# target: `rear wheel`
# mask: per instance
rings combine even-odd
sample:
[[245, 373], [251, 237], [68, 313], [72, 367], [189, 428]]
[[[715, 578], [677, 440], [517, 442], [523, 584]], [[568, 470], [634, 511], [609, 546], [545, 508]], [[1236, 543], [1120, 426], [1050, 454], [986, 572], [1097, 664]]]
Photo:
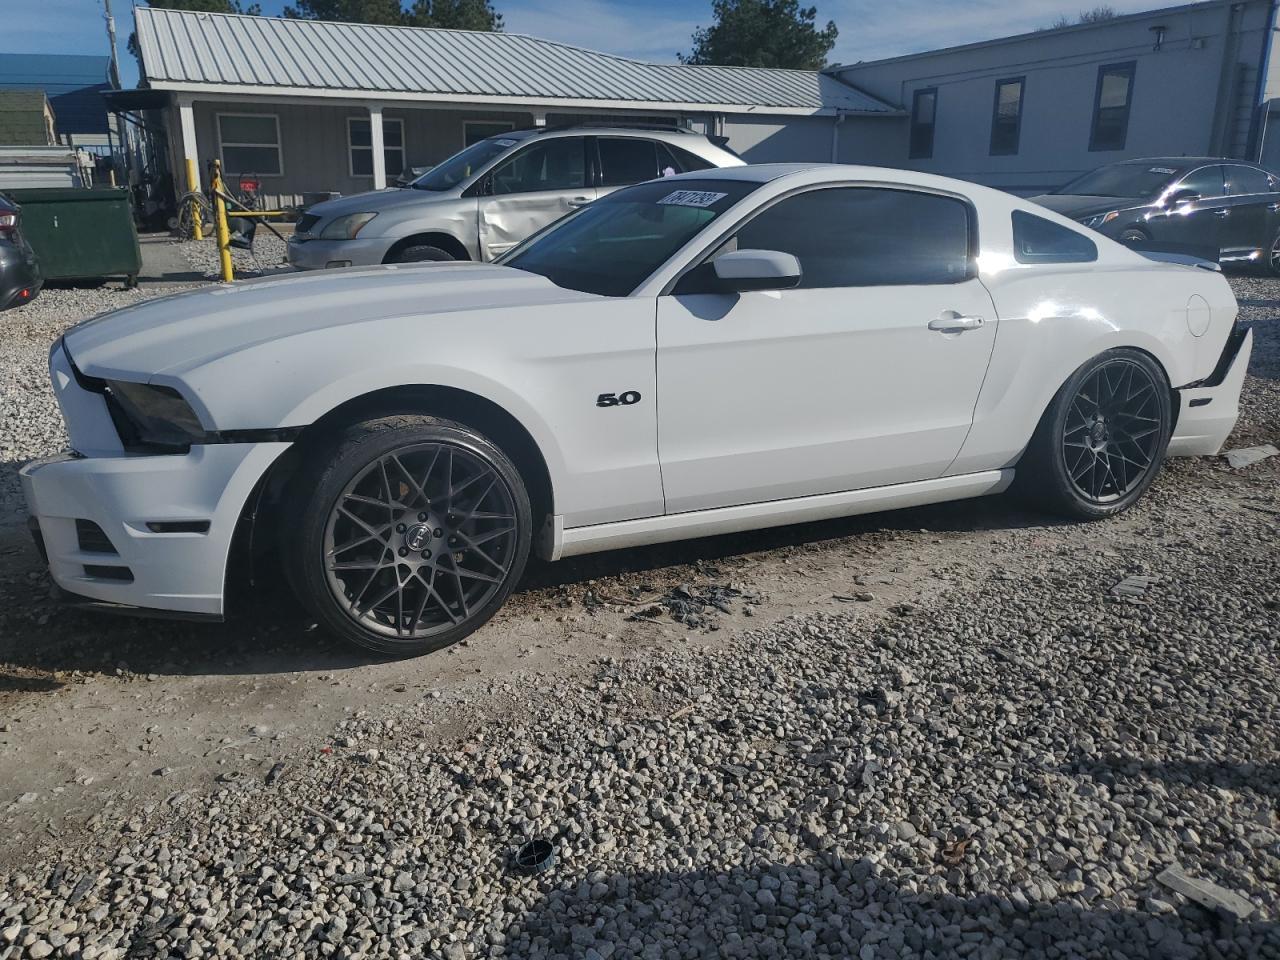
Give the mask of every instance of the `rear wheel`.
[[526, 489], [518, 472], [501, 450], [476, 431], [456, 422], [422, 416], [393, 416], [352, 425], [312, 456], [295, 484], [299, 507], [290, 531], [293, 542], [284, 545], [288, 576], [300, 598], [327, 630], [377, 652], [397, 656], [415, 656], [454, 644], [482, 626], [500, 607], [523, 572], [531, 541], [531, 509]]
[[1171, 421], [1171, 400], [1168, 382], [1161, 368], [1148, 354], [1122, 347], [1105, 352], [1082, 366], [1059, 390], [1043, 416], [1017, 470], [1017, 484], [1023, 493], [1054, 511], [1082, 519], [1104, 518], [1125, 510], [1141, 497], [1161, 468], [1169, 438]]
[[1268, 251], [1267, 264], [1270, 271], [1273, 275], [1280, 276], [1280, 232], [1274, 237]]
[[1146, 232], [1138, 228], [1128, 228], [1121, 232], [1118, 238], [1119, 242], [1129, 245], [1134, 245], [1149, 242], [1151, 238]]
[[392, 263], [405, 263], [443, 261], [452, 261], [456, 259], [451, 253], [439, 247], [430, 245], [412, 245], [399, 251], [388, 260]]

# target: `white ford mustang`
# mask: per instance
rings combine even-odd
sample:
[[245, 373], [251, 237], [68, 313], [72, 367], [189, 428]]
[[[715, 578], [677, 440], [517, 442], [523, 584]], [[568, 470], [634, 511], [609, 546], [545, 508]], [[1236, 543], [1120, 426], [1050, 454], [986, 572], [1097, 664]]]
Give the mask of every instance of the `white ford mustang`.
[[128, 308], [77, 326], [52, 348], [50, 371], [75, 452], [23, 468], [24, 489], [56, 583], [80, 602], [221, 617], [228, 579], [265, 546], [275, 549], [297, 594], [328, 630], [383, 653], [416, 655], [457, 641], [484, 623], [506, 598], [533, 548], [547, 558], [996, 493], [1014, 484], [1049, 507], [1078, 518], [1104, 517], [1129, 507], [1148, 487], [1166, 454], [1215, 454], [1233, 426], [1252, 339], [1235, 325], [1236, 304], [1225, 278], [1206, 263], [1155, 261], [1011, 195], [943, 178], [878, 168], [761, 166], [684, 175], [622, 189], [535, 235], [497, 264], [423, 264], [297, 275], [181, 294]]

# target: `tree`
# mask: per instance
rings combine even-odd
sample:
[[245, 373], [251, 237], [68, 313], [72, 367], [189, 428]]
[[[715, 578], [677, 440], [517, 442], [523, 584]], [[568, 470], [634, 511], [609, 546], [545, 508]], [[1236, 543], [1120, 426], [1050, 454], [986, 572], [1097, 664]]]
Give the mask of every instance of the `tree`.
[[829, 21], [820, 31], [815, 25], [816, 7], [800, 8], [797, 0], [713, 0], [713, 26], [694, 31], [692, 53], [678, 55], [681, 62], [688, 64], [767, 67], [815, 70], [822, 68], [838, 34], [835, 24]]
[[482, 31], [501, 31], [503, 26], [502, 16], [492, 6], [489, 0], [416, 0], [407, 15], [406, 22], [413, 26]]
[[1100, 5], [1089, 10], [1081, 11], [1075, 21], [1066, 15], [1061, 15], [1046, 27], [1040, 28], [1042, 30], [1055, 30], [1078, 25], [1098, 23], [1113, 19], [1118, 15], [1113, 7]]
[[362, 23], [493, 31], [502, 29], [502, 19], [488, 0], [414, 0], [411, 9], [405, 10], [400, 0], [298, 0], [297, 5], [285, 7], [285, 17], [307, 19]]

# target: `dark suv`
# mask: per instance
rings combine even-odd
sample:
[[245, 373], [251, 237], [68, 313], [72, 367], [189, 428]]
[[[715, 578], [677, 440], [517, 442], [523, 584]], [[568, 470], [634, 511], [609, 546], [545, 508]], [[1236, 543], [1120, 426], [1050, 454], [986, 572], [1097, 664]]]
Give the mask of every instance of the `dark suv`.
[[1121, 242], [1173, 252], [1184, 252], [1224, 263], [1261, 263], [1280, 275], [1280, 178], [1253, 163], [1229, 159], [1176, 157], [1133, 160], [1111, 164], [1087, 173], [1050, 194], [1032, 198], [1037, 202]]
[[18, 206], [0, 193], [0, 310], [22, 305], [33, 299], [38, 293], [43, 283], [37, 259], [34, 252], [21, 233], [21, 212]]

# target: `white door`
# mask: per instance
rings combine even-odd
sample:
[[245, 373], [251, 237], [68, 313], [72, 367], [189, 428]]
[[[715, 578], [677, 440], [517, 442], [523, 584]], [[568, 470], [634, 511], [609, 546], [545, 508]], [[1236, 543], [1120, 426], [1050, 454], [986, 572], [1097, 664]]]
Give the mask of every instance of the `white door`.
[[586, 143], [583, 137], [555, 137], [534, 143], [517, 152], [486, 175], [484, 187], [478, 199], [478, 232], [482, 259], [488, 261], [496, 258], [542, 228], [595, 199], [595, 189], [587, 185]]
[[939, 477], [961, 450], [995, 341], [996, 317], [991, 298], [973, 274], [971, 207], [957, 199], [922, 192], [862, 187], [842, 187], [809, 191], [780, 200], [747, 223], [721, 249], [773, 249], [795, 254], [805, 275], [796, 289], [735, 294], [680, 292], [700, 287], [698, 282], [677, 284], [676, 293], [658, 298], [659, 454], [668, 513], [790, 498]]

